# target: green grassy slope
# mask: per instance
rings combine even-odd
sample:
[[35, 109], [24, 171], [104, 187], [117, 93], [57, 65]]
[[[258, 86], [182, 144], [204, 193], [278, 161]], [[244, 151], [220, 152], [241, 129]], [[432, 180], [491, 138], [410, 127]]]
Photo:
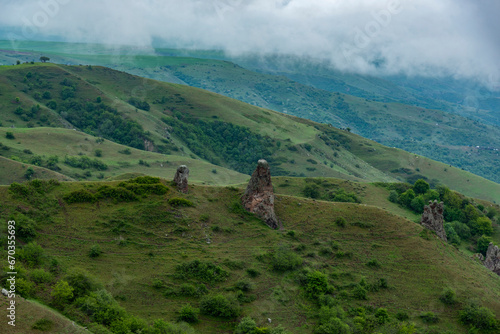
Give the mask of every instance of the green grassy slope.
[[[354, 180], [381, 181], [407, 180], [413, 182], [418, 178], [425, 178], [434, 183], [441, 182], [467, 195], [500, 202], [499, 185], [455, 168], [447, 167], [427, 159], [427, 166], [416, 166], [418, 157], [400, 150], [390, 149], [346, 131], [249, 105], [220, 95], [185, 86], [154, 81], [100, 67], [64, 66], [49, 64], [38, 64], [0, 68], [6, 86], [12, 90], [4, 93], [3, 102], [7, 111], [1, 115], [4, 126], [12, 123], [15, 127], [38, 126], [61, 126], [73, 128], [72, 123], [80, 113], [68, 114], [68, 108], [73, 108], [71, 103], [99, 106], [95, 101], [98, 96], [104, 105], [115, 109], [118, 116], [128, 124], [133, 120], [142, 127], [142, 134], [151, 144], [150, 149], [183, 158], [203, 159], [222, 166], [249, 174], [254, 161], [263, 157], [271, 161], [276, 175], [332, 177]], [[222, 124], [230, 132], [216, 143], [206, 142], [207, 138], [212, 138], [212, 124]], [[66, 86], [61, 85], [61, 78], [65, 78], [76, 85], [75, 97], [63, 100], [61, 95]], [[82, 130], [98, 136], [108, 133], [101, 125], [90, 122]], [[149, 103], [150, 111], [138, 109], [127, 103], [131, 96]], [[98, 145], [92, 144], [83, 152], [77, 147], [64, 151], [60, 155], [84, 153], [90, 157]], [[229, 138], [246, 129], [251, 137], [237, 142]], [[35, 100], [36, 93], [51, 92], [51, 99]], [[34, 116], [28, 117], [25, 112], [38, 104], [41, 108]], [[50, 156], [50, 146], [40, 146], [41, 150], [37, 154]], [[242, 161], [240, 148], [235, 145], [246, 145], [247, 154]], [[45, 106], [50, 100], [58, 104], [54, 111]], [[205, 132], [199, 137], [189, 137], [201, 127]], [[3, 144], [8, 145], [16, 142], [1, 135]], [[21, 144], [14, 145], [19, 152], [30, 147]], [[253, 145], [261, 143], [262, 154], [255, 150]], [[19, 106], [25, 111], [20, 116], [15, 112]], [[3, 128], [4, 132], [29, 131]], [[124, 172], [139, 172], [137, 166]], [[103, 160], [119, 155], [116, 151]], [[25, 78], [30, 71], [35, 78]], [[95, 143], [95, 138], [89, 138], [90, 143]], [[137, 161], [147, 156], [136, 156]], [[33, 138], [31, 145], [40, 139]], [[5, 152], [4, 156], [10, 157], [11, 153]], [[164, 161], [158, 156], [154, 161]], [[185, 131], [179, 126], [187, 126]], [[137, 144], [144, 146], [140, 140]]]
[[[35, 156], [58, 157], [57, 169], [59, 169], [59, 174], [43, 168], [34, 167], [37, 172], [33, 177], [40, 178], [55, 178], [68, 181], [68, 177], [63, 178], [60, 173], [80, 179], [93, 180], [116, 177], [129, 173], [144, 174], [166, 178], [173, 178], [179, 165], [186, 164], [191, 168], [190, 181], [196, 183], [227, 185], [242, 182], [248, 179], [248, 176], [207, 162], [186, 157], [171, 155], [167, 155], [130, 148], [107, 140], [100, 142], [94, 137], [78, 131], [60, 128], [20, 128], [10, 129], [0, 128], [0, 143], [11, 148], [7, 151], [3, 150], [5, 156], [28, 162]], [[25, 180], [24, 175], [25, 169], [22, 168], [20, 163], [2, 157], [2, 161], [9, 161], [9, 165], [5, 162], [5, 168], [0, 169], [0, 184], [8, 184]], [[83, 155], [106, 164], [108, 168], [104, 170], [74, 168], [64, 163], [66, 155], [79, 157]], [[15, 139], [11, 140], [5, 139], [6, 131], [14, 133]], [[95, 156], [95, 150], [101, 150], [102, 157]], [[26, 148], [30, 150], [30, 155], [23, 152]], [[123, 153], [127, 148], [131, 154]], [[90, 172], [89, 176], [85, 174], [86, 170]], [[213, 173], [214, 168], [218, 173]], [[17, 166], [15, 170], [12, 166]], [[58, 178], [53, 176], [58, 174]]]
[[[426, 100], [418, 89], [429, 86], [434, 91], [442, 91], [440, 84], [446, 87], [445, 97], [452, 94], [454, 86], [446, 81], [416, 84], [407, 89], [385, 80], [334, 73], [322, 70], [321, 66], [302, 64], [303, 68], [289, 59], [280, 65], [292, 62], [289, 69], [292, 73], [303, 71], [323, 74], [321, 78], [311, 78], [311, 85], [341, 93], [336, 93], [308, 86], [304, 78], [297, 78], [301, 83], [295, 82], [282, 75], [271, 75], [248, 70], [229, 62], [220, 60], [188, 58], [191, 53], [180, 50], [157, 50], [158, 54], [152, 55], [153, 50], [131, 50], [94, 45], [85, 45], [57, 43], [36, 43], [32, 45], [28, 42], [15, 45], [16, 55], [6, 51], [6, 57], [14, 61], [16, 56], [22, 60], [36, 60], [42, 54], [31, 50], [46, 52], [56, 62], [76, 64], [98, 64], [146, 77], [171, 82], [182, 83], [216, 92], [248, 103], [325, 123], [330, 123], [338, 127], [350, 127], [354, 132], [392, 147], [396, 147], [428, 157], [472, 172], [498, 182], [499, 152], [491, 149], [500, 148], [500, 140], [498, 127], [483, 124], [482, 119], [490, 119], [495, 112], [458, 107], [459, 115], [411, 106], [415, 103], [432, 108], [457, 109], [448, 102], [439, 103], [444, 97], [435, 96]], [[236, 59], [235, 61], [263, 71], [274, 71], [277, 64], [257, 64], [251, 59]], [[214, 52], [192, 52], [195, 56], [220, 59], [224, 57]], [[13, 46], [7, 41], [0, 44], [11, 51]], [[327, 87], [317, 84], [319, 80], [327, 81]], [[391, 96], [378, 103], [381, 96]], [[336, 83], [334, 88], [328, 86], [332, 81]], [[344, 89], [353, 89], [352, 93]]]
[[[432, 235], [427, 240], [421, 237], [422, 227], [393, 213], [370, 205], [317, 201], [285, 195], [276, 195], [276, 213], [283, 223], [285, 231], [272, 231], [260, 221], [242, 211], [237, 204], [242, 191], [234, 188], [192, 186], [187, 196], [172, 190], [166, 195], [143, 196], [138, 202], [124, 203], [103, 199], [91, 204], [69, 204], [63, 200], [63, 196], [79, 188], [94, 192], [104, 184], [115, 188], [118, 182], [108, 183], [65, 183], [32, 198], [14, 197], [7, 187], [0, 187], [3, 216], [14, 214], [20, 221], [22, 216], [35, 220], [37, 235], [34, 239], [44, 249], [46, 260], [36, 267], [48, 268], [55, 258], [60, 266], [50, 281], [36, 286], [33, 295], [47, 302], [52, 301], [48, 293], [57, 280], [64, 278], [73, 267], [82, 268], [99, 281], [129, 313], [149, 321], [156, 319], [174, 321], [181, 306], [188, 302], [197, 307], [201, 298], [179, 294], [182, 283], [204, 284], [209, 292], [240, 296], [242, 311], [239, 317], [224, 319], [203, 315], [194, 327], [201, 333], [231, 333], [241, 316], [252, 316], [261, 327], [271, 318], [273, 327], [280, 323], [293, 333], [312, 333], [318, 323], [319, 304], [308, 296], [302, 283], [308, 270], [316, 270], [326, 275], [333, 300], [349, 314], [344, 320], [349, 323], [355, 322], [353, 308], [364, 307], [367, 318], [380, 307], [388, 309], [392, 324], [397, 324], [396, 313], [403, 310], [418, 327], [441, 332], [466, 333], [467, 329], [457, 322], [458, 312], [471, 297], [500, 316], [500, 279], [483, 266]], [[176, 267], [197, 259], [216, 264], [230, 275], [225, 280], [214, 282], [189, 277], [175, 278]], [[295, 269], [280, 272], [273, 269], [273, 254], [293, 253], [304, 261]], [[385, 279], [389, 287], [368, 291], [366, 300], [356, 298], [355, 289], [364, 284], [376, 286], [381, 279]], [[453, 306], [446, 306], [437, 299], [446, 286], [456, 291], [459, 303]], [[193, 208], [173, 207], [167, 199], [183, 197], [193, 202]], [[84, 323], [89, 319], [80, 314], [77, 307], [66, 304], [64, 310]], [[422, 322], [419, 315], [431, 311], [440, 319], [435, 325]], [[89, 250], [97, 245], [103, 253], [90, 259]], [[24, 264], [23, 276], [30, 280], [32, 269]], [[348, 224], [340, 228], [334, 221], [343, 216]], [[376, 325], [376, 331], [387, 333], [390, 328]], [[248, 269], [261, 274], [254, 277], [249, 276]], [[371, 261], [378, 266], [366, 265]]]

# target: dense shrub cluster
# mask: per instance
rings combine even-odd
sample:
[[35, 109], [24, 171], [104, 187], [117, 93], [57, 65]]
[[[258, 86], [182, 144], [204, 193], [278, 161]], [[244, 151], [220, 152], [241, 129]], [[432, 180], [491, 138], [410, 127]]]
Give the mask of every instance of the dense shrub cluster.
[[169, 204], [175, 207], [193, 207], [194, 205], [194, 203], [189, 200], [182, 198], [172, 198], [168, 200], [168, 202]]
[[210, 295], [202, 298], [200, 302], [200, 309], [203, 314], [217, 317], [228, 318], [232, 318], [236, 317], [240, 314], [241, 310], [238, 302], [235, 297], [218, 294], [216, 295]]
[[92, 203], [96, 201], [97, 199], [95, 195], [89, 191], [85, 189], [80, 189], [72, 192], [64, 196], [63, 198], [68, 204], [77, 203]]
[[229, 273], [219, 266], [213, 264], [209, 262], [203, 262], [198, 260], [194, 260], [190, 262], [177, 265], [176, 269], [175, 276], [180, 279], [188, 279], [190, 278], [209, 283], [224, 281], [229, 275]]
[[[321, 181], [322, 180], [314, 180], [308, 179], [305, 181], [312, 181], [312, 183], [310, 182], [303, 188], [302, 193], [304, 196], [315, 199], [321, 199], [329, 201], [340, 202], [361, 203], [360, 199], [352, 192], [347, 192], [344, 188], [340, 188], [329, 190], [324, 188], [328, 186], [328, 184], [321, 184]], [[321, 185], [324, 187], [319, 187]]]
[[183, 138], [190, 150], [202, 158], [216, 165], [222, 165], [227, 163], [229, 167], [245, 174], [251, 174], [255, 167], [255, 162], [260, 159], [266, 158], [271, 164], [272, 160], [271, 157], [276, 148], [273, 140], [254, 133], [248, 128], [220, 121], [204, 121], [200, 119], [190, 118], [179, 112], [174, 112], [174, 117], [161, 119], [173, 128], [173, 133]]
[[75, 168], [86, 169], [92, 169], [96, 170], [103, 171], [108, 169], [108, 166], [104, 163], [97, 159], [92, 159], [86, 156], [66, 156], [64, 160], [64, 163], [70, 166]]
[[148, 111], [150, 110], [150, 106], [148, 102], [144, 101], [141, 101], [140, 99], [133, 97], [128, 100], [128, 103], [137, 108], [143, 110]]
[[435, 190], [430, 188], [429, 184], [423, 180], [417, 180], [413, 186], [405, 184], [396, 184], [390, 186], [391, 190], [389, 200], [412, 210], [416, 213], [422, 213], [424, 206], [431, 200], [444, 201], [444, 210], [445, 228], [449, 242], [456, 245], [460, 244], [462, 240], [474, 240], [483, 235], [488, 236], [492, 235], [493, 231], [492, 219], [498, 214], [492, 209], [487, 210], [481, 205], [476, 204], [471, 200], [451, 190], [445, 186], [438, 186]]
[[291, 250], [283, 246], [278, 248], [273, 252], [270, 255], [271, 260], [271, 264], [274, 270], [279, 271], [283, 271], [292, 270], [297, 268], [301, 265], [303, 261], [301, 257]]

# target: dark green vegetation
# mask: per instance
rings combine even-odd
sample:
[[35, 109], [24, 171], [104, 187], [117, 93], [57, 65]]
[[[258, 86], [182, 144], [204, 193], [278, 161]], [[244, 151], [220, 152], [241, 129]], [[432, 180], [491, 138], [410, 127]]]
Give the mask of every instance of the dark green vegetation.
[[[227, 169], [234, 169], [246, 173], [252, 172], [252, 162], [264, 157], [270, 162], [274, 175], [305, 176], [327, 176], [347, 179], [390, 182], [398, 180], [412, 183], [421, 178], [434, 185], [442, 183], [469, 196], [500, 202], [500, 185], [460, 170], [396, 149], [388, 148], [343, 130], [251, 106], [237, 101], [189, 87], [153, 81], [95, 66], [61, 66], [50, 64], [23, 64], [18, 66], [0, 68], [0, 85], [5, 88], [0, 102], [7, 112], [0, 114], [2, 124], [16, 125], [15, 129], [8, 129], [16, 139], [7, 139], [5, 127], [0, 136], [0, 155], [24, 163], [46, 168], [79, 180], [95, 180], [118, 176], [125, 173], [142, 173], [164, 177], [169, 177], [181, 162], [202, 168], [194, 168], [197, 181], [215, 184], [227, 184], [244, 181], [245, 176]], [[149, 111], [133, 107], [128, 100], [141, 90], [141, 101], [149, 103]], [[142, 149], [134, 150], [107, 141], [104, 137]], [[35, 108], [38, 112], [31, 114], [16, 114], [17, 107], [27, 111]], [[50, 128], [46, 126], [75, 127], [78, 131]], [[13, 181], [6, 174], [2, 179], [5, 184]], [[348, 199], [348, 194], [331, 194]], [[23, 178], [40, 177], [34, 168], [35, 174]], [[208, 165], [207, 160], [219, 166]], [[21, 174], [13, 180], [20, 180]]]
[[[150, 56], [139, 55], [119, 56], [102, 46], [92, 46], [96, 55], [89, 55], [89, 49], [81, 45], [17, 43], [17, 51], [29, 51], [18, 55], [19, 59], [32, 60], [30, 53], [34, 48], [54, 53], [51, 60], [62, 63], [86, 63], [102, 65], [150, 78], [169, 82], [182, 83], [216, 92], [254, 105], [279, 111], [342, 128], [349, 128], [356, 133], [391, 147], [396, 147], [434, 159], [472, 172], [498, 182], [499, 150], [500, 146], [498, 108], [500, 104], [498, 93], [484, 92], [484, 88], [449, 79], [437, 80], [406, 80], [396, 77], [383, 79], [336, 72], [323, 65], [290, 59], [256, 58], [244, 58], [228, 59], [225, 55], [214, 52], [203, 52], [176, 50], [157, 50], [158, 55]], [[154, 101], [145, 101], [142, 97], [127, 97], [125, 101], [147, 111]], [[199, 58], [226, 59], [232, 62]], [[3, 43], [5, 48], [11, 48], [10, 43]], [[255, 71], [243, 68], [235, 63], [242, 65]], [[164, 101], [161, 96], [157, 101]], [[475, 102], [468, 106], [470, 100]], [[191, 55], [198, 58], [187, 58]]]
[[[483, 333], [495, 333], [500, 313], [500, 288], [497, 277], [480, 264], [454, 247], [435, 238], [422, 238], [420, 226], [395, 214], [405, 209], [386, 200], [390, 191], [386, 187], [331, 179], [278, 178], [274, 180], [277, 191], [291, 191], [314, 183], [324, 191], [342, 188], [362, 203], [327, 202], [277, 194], [276, 211], [285, 226], [285, 231], [272, 231], [259, 220], [236, 209], [242, 189], [231, 187], [192, 186], [190, 194], [184, 195], [170, 188], [163, 180], [152, 177], [138, 177], [122, 181], [74, 183], [33, 180], [27, 183], [1, 187], [2, 215], [17, 222], [18, 248], [18, 293], [47, 304], [98, 333], [108, 330], [114, 333], [169, 333], [167, 329], [190, 333], [193, 329], [200, 333], [353, 333], [465, 333], [474, 325]], [[37, 319], [29, 326], [58, 326], [54, 320]], [[118, 189], [126, 190], [136, 197], [131, 202], [124, 200]], [[497, 216], [493, 215], [493, 238], [498, 239]], [[390, 212], [370, 205], [376, 199]], [[419, 182], [412, 189], [426, 190], [426, 186]], [[6, 245], [5, 231], [0, 239]]]

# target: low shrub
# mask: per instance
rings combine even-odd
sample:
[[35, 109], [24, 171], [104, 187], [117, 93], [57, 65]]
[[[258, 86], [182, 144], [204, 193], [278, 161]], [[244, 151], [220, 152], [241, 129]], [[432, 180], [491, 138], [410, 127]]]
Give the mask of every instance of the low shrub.
[[87, 190], [83, 189], [81, 189], [72, 192], [64, 196], [63, 198], [68, 204], [77, 203], [92, 203], [96, 201], [97, 200], [96, 196]]
[[376, 259], [371, 259], [373, 260], [368, 261], [366, 265], [373, 268], [379, 268], [381, 267], [381, 263]]
[[23, 247], [17, 251], [18, 259], [25, 263], [30, 267], [35, 267], [41, 264], [43, 259], [44, 253], [44, 249], [35, 242], [27, 244]]
[[346, 227], [347, 223], [347, 222], [344, 217], [340, 217], [336, 219], [335, 222], [336, 225], [343, 228]]
[[34, 323], [31, 328], [35, 330], [44, 331], [49, 332], [47, 331], [51, 331], [54, 325], [53, 321], [49, 319], [45, 318], [42, 318]]
[[329, 290], [328, 281], [327, 275], [324, 274], [319, 271], [314, 271], [307, 274], [307, 279], [305, 289], [309, 296], [313, 298], [316, 298], [325, 293]]
[[229, 275], [229, 273], [219, 266], [217, 266], [209, 262], [204, 262], [197, 260], [190, 261], [192, 262], [177, 265], [176, 270], [175, 276], [180, 279], [193, 278], [208, 283], [224, 281]]
[[478, 329], [487, 330], [499, 329], [500, 325], [497, 321], [494, 313], [489, 309], [485, 307], [481, 307], [476, 303], [470, 301], [459, 313], [459, 317], [461, 322], [466, 325], [472, 326]]
[[43, 269], [35, 269], [30, 272], [30, 278], [33, 282], [38, 283], [49, 283], [54, 279], [53, 275], [49, 272], [48, 272]]
[[259, 276], [260, 274], [261, 273], [257, 270], [253, 268], [250, 268], [246, 270], [247, 274], [251, 277], [254, 278]]
[[438, 316], [435, 313], [431, 312], [426, 312], [424, 313], [423, 313], [419, 316], [422, 320], [423, 322], [428, 323], [437, 323], [439, 320]]
[[96, 244], [91, 247], [88, 254], [90, 258], [95, 258], [101, 255], [102, 254], [102, 250], [101, 250], [99, 245]]
[[232, 318], [237, 317], [240, 313], [240, 307], [238, 302], [235, 298], [218, 294], [204, 297], [200, 302], [200, 309], [203, 314], [217, 317], [228, 318]]
[[280, 247], [273, 252], [271, 256], [271, 263], [274, 270], [279, 271], [284, 271], [291, 270], [295, 269], [301, 265], [303, 261], [301, 257], [291, 250], [284, 247]]
[[183, 321], [189, 323], [194, 323], [198, 322], [198, 315], [200, 311], [199, 309], [194, 307], [189, 304], [186, 304], [179, 310], [178, 321]]
[[175, 207], [193, 207], [194, 205], [192, 201], [182, 198], [172, 198], [168, 200], [168, 202], [169, 204]]
[[409, 319], [409, 316], [407, 312], [403, 311], [399, 311], [395, 314], [395, 318], [400, 321], [405, 321]]
[[439, 298], [441, 302], [442, 302], [447, 305], [452, 305], [456, 303], [457, 301], [456, 294], [454, 290], [450, 288], [445, 288], [442, 292]]
[[128, 202], [137, 201], [138, 197], [134, 193], [127, 189], [120, 187], [111, 187], [106, 185], [99, 188], [98, 189], [96, 197], [98, 199], [104, 199], [106, 198], [113, 199], [119, 202]]

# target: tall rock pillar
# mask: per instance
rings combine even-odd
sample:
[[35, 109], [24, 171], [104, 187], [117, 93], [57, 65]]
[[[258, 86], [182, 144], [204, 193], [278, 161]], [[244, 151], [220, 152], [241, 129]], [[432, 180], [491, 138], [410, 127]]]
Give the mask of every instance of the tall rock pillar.
[[269, 165], [267, 161], [262, 159], [258, 161], [258, 165], [252, 175], [248, 185], [244, 194], [242, 197], [242, 204], [247, 211], [254, 213], [259, 217], [264, 220], [268, 226], [274, 229], [279, 229], [279, 222], [274, 211], [274, 197], [273, 188], [271, 180], [271, 174]]

